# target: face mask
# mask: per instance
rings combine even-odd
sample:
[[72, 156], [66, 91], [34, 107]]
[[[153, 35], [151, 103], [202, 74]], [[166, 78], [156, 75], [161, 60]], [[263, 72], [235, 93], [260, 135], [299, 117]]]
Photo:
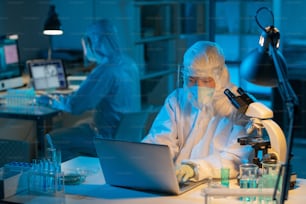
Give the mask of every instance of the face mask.
[[91, 51], [87, 51], [86, 56], [87, 60], [94, 62], [96, 62], [97, 61], [94, 55]]
[[95, 50], [94, 55], [95, 53], [96, 61], [98, 64], [106, 64], [108, 62], [108, 58], [107, 57], [104, 53], [99, 51], [100, 50]]
[[84, 56], [85, 54], [86, 59], [93, 62], [97, 60], [95, 58], [94, 56], [92, 47], [90, 39], [88, 37], [84, 37], [81, 42], [82, 42], [83, 52]]
[[205, 105], [212, 102], [213, 97], [215, 89], [214, 88], [204, 87], [198, 87], [198, 102], [201, 104]]
[[189, 88], [189, 89], [200, 107], [203, 105], [205, 105], [211, 103], [212, 101], [215, 89], [213, 88], [205, 87], [193, 86]]

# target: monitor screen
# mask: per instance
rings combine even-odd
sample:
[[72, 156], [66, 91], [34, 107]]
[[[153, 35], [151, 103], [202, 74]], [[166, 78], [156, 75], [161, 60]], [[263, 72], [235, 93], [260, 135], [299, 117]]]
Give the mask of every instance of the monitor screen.
[[6, 35], [0, 37], [0, 90], [3, 90], [11, 88], [16, 88], [22, 86], [23, 86], [22, 74], [22, 70], [19, 58], [18, 37], [17, 35]]
[[58, 89], [64, 89], [68, 87], [65, 71], [62, 61], [58, 59], [52, 59], [48, 60], [42, 59], [38, 59], [40, 60], [31, 60], [27, 62], [27, 65], [29, 69], [33, 86], [34, 86], [35, 90], [39, 90]]

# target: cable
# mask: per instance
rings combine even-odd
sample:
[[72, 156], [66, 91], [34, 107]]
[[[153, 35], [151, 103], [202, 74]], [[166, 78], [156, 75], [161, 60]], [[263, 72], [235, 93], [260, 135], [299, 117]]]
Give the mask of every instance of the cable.
[[259, 22], [258, 17], [259, 13], [263, 10], [265, 10], [269, 11], [270, 15], [271, 13], [272, 19], [272, 24], [274, 27], [274, 16], [273, 12], [268, 8], [266, 7], [263, 7], [259, 8], [256, 12], [255, 19], [258, 26], [264, 31], [266, 30], [264, 26], [261, 26], [263, 25]]

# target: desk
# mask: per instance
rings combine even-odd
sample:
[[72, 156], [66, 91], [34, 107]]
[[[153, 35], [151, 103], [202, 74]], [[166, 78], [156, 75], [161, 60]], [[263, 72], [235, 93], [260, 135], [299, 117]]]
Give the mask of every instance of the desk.
[[[200, 194], [205, 184], [183, 194], [178, 196], [164, 196], [121, 188], [113, 187], [106, 184], [97, 158], [83, 157], [78, 157], [63, 163], [62, 168], [65, 171], [77, 168], [81, 168], [92, 171], [93, 173], [87, 177], [85, 182], [83, 184], [75, 186], [65, 186], [66, 195], [62, 198], [58, 198], [43, 196], [38, 196], [28, 195], [25, 193], [14, 196], [6, 199], [8, 201], [27, 203], [32, 204], [42, 204], [40, 203], [48, 204], [61, 203], [70, 204], [100, 204], [104, 203], [109, 204], [154, 204], [159, 203], [166, 204], [188, 204], [193, 203], [204, 204], [204, 197]], [[305, 202], [306, 198], [305, 191], [306, 193], [306, 180], [302, 179], [297, 179], [297, 188], [293, 190], [289, 191], [289, 199], [285, 204], [301, 204]], [[237, 200], [225, 199], [215, 199], [216, 203], [242, 203]]]
[[4, 118], [17, 119], [32, 120], [36, 122], [36, 131], [38, 143], [38, 148], [39, 150], [43, 150], [45, 149], [45, 145], [44, 134], [49, 131], [52, 126], [52, 118], [60, 113], [60, 111], [46, 107], [40, 106], [28, 106], [14, 107], [2, 105], [0, 107], [0, 117]]

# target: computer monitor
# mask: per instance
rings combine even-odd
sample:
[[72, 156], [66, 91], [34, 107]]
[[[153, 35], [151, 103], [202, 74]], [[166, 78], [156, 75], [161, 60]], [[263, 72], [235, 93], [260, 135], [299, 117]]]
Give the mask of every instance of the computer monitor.
[[0, 36], [0, 91], [12, 88], [16, 88], [21, 87], [24, 85], [22, 77], [22, 71], [19, 54], [18, 39], [18, 35], [3, 35], [5, 36]]
[[27, 63], [26, 63], [30, 73], [32, 84], [35, 90], [42, 90], [63, 89], [67, 89], [68, 87], [64, 65], [63, 66], [62, 60], [58, 59], [35, 59], [33, 60], [28, 60]]

